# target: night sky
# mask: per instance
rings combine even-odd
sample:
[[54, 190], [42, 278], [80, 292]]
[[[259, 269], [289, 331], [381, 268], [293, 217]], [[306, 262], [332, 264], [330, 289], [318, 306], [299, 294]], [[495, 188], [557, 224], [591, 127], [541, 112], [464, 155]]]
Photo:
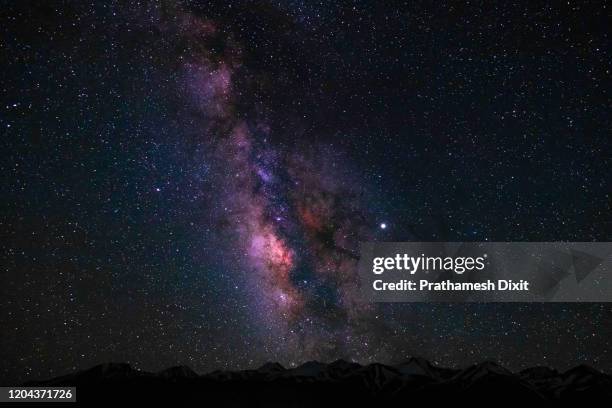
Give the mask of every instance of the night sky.
[[126, 362], [149, 371], [183, 363], [198, 371], [251, 368], [272, 360], [290, 366], [312, 359], [396, 363], [414, 355], [448, 366], [462, 366], [490, 358], [512, 369], [541, 364], [563, 369], [584, 363], [606, 371], [612, 369], [612, 304], [364, 304], [357, 292], [359, 241], [611, 241], [610, 7], [603, 2], [447, 2], [243, 1], [143, 2], [5, 1], [0, 10], [0, 131], [2, 135], [0, 372], [1, 383], [51, 377], [109, 361]]

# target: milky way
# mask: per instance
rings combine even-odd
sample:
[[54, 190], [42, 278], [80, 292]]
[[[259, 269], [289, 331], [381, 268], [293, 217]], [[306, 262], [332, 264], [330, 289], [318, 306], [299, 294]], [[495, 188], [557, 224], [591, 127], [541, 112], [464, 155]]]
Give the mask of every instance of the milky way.
[[180, 69], [183, 88], [179, 90], [196, 112], [195, 121], [202, 128], [201, 136], [215, 161], [223, 191], [218, 197], [219, 218], [232, 236], [226, 251], [241, 255], [234, 260], [244, 272], [234, 278], [247, 281], [249, 288], [249, 301], [263, 332], [273, 330], [283, 348], [282, 353], [297, 361], [309, 358], [327, 359], [339, 355], [360, 355], [367, 347], [367, 334], [356, 335], [361, 323], [371, 317], [373, 307], [359, 300], [356, 269], [360, 241], [371, 239], [370, 224], [360, 202], [355, 177], [351, 177], [343, 166], [345, 161], [332, 156], [333, 145], [296, 148], [276, 146], [271, 140], [275, 129], [268, 125], [265, 115], [240, 116], [235, 106], [236, 95], [241, 91], [234, 78], [247, 68], [242, 66], [239, 44], [230, 44], [219, 59], [214, 60], [207, 50], [197, 46], [217, 36], [222, 43], [230, 43], [229, 39], [218, 33], [214, 22], [187, 15], [180, 15], [177, 29], [198, 52], [189, 56]]

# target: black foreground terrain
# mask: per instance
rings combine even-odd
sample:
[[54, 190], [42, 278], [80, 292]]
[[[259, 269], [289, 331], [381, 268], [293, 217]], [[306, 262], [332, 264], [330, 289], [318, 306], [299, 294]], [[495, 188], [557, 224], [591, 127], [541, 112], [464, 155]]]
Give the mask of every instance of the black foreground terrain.
[[255, 370], [233, 371], [217, 371], [200, 376], [187, 367], [173, 367], [157, 373], [149, 373], [133, 369], [129, 364], [103, 364], [81, 372], [45, 381], [31, 382], [25, 385], [52, 386], [76, 386], [78, 405], [113, 406], [121, 402], [140, 405], [153, 403], [171, 406], [228, 407], [286, 407], [417, 406], [424, 403], [462, 403], [495, 406], [529, 402], [543, 406], [571, 405], [595, 403], [599, 406], [612, 403], [612, 377], [586, 366], [579, 366], [562, 373], [546, 367], [533, 367], [514, 374], [493, 362], [485, 362], [460, 370], [436, 367], [424, 359], [415, 358], [398, 365], [372, 364], [365, 366], [341, 360], [331, 363], [309, 362], [290, 370], [277, 363], [268, 363]]

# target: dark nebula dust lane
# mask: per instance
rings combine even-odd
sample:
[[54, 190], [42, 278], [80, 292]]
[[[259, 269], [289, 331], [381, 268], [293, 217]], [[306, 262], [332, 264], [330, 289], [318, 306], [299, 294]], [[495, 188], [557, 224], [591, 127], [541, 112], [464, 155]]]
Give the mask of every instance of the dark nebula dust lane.
[[217, 369], [244, 369], [275, 360], [289, 367], [310, 360], [396, 363], [416, 355], [440, 365], [460, 366], [491, 359], [513, 369], [542, 364], [564, 369], [583, 363], [611, 370], [612, 307], [606, 304], [369, 304], [358, 296], [357, 267], [360, 241], [605, 241], [610, 239], [610, 59], [606, 4], [494, 3], [477, 5], [365, 2], [166, 1], [133, 3], [69, 2], [9, 2], [2, 7], [0, 29], [2, 168], [2, 300], [0, 351], [2, 383], [48, 377], [110, 361], [126, 362], [149, 371], [183, 363], [200, 372]]

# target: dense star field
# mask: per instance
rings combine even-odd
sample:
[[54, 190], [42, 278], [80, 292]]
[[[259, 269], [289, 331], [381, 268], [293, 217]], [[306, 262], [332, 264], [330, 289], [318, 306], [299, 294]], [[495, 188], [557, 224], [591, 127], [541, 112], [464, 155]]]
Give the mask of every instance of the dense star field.
[[418, 355], [442, 365], [457, 366], [492, 359], [513, 369], [542, 364], [564, 369], [584, 362], [603, 370], [612, 370], [612, 304], [369, 304], [357, 296], [357, 263], [360, 241], [610, 241], [612, 229], [610, 206], [610, 7], [603, 2], [486, 2], [482, 3], [410, 2], [211, 1], [165, 2], [5, 1], [0, 10], [2, 176], [0, 354], [2, 383], [50, 377], [108, 361], [128, 362], [147, 371], [184, 363], [199, 372], [222, 368], [249, 368], [271, 360], [290, 366], [314, 359], [393, 363]]

